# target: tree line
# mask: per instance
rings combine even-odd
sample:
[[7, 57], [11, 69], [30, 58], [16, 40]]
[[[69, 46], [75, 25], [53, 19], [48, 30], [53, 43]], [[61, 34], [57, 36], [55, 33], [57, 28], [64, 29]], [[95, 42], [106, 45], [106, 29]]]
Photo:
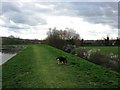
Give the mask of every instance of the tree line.
[[43, 43], [48, 44], [55, 47], [69, 52], [72, 48], [79, 46], [97, 45], [99, 46], [103, 45], [104, 46], [119, 45], [120, 45], [120, 38], [117, 37], [116, 39], [110, 39], [108, 35], [106, 38], [99, 40], [85, 40], [82, 38], [81, 40], [80, 36], [74, 29], [70, 28], [66, 28], [62, 30], [63, 29], [58, 29], [55, 27], [53, 28], [49, 28], [48, 32], [47, 33], [47, 38], [43, 40], [34, 39], [32, 40], [26, 39], [22, 39], [18, 37], [13, 37], [15, 36], [11, 35], [7, 37], [2, 37], [2, 42], [3, 46], [5, 44], [38, 44]]
[[49, 28], [49, 31], [47, 33], [47, 38], [45, 40], [46, 42], [44, 43], [46, 43], [57, 48], [64, 50], [68, 52], [75, 47], [80, 46], [94, 45], [98, 45], [102, 46], [100, 45], [107, 46], [116, 45], [120, 45], [120, 38], [117, 38], [113, 40], [110, 39], [109, 36], [108, 36], [102, 40], [103, 39], [99, 40], [85, 40], [80, 38], [80, 36], [74, 29], [70, 28], [65, 28], [64, 30], [60, 30], [55, 27], [53, 28]]

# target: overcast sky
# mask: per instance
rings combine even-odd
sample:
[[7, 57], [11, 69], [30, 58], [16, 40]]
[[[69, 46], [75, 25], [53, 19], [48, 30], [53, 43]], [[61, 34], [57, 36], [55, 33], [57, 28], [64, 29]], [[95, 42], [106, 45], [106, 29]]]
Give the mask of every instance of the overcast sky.
[[[0, 36], [5, 36], [14, 35], [14, 36], [26, 39], [43, 39], [47, 36], [46, 34], [49, 28], [52, 28], [57, 27], [57, 29], [61, 29], [70, 28], [74, 29], [78, 33], [79, 33], [81, 38], [88, 39], [101, 39], [104, 37], [109, 36], [112, 38], [116, 38], [118, 35], [118, 3], [116, 2], [38, 2], [30, 0], [25, 2], [22, 1], [24, 0], [20, 0], [16, 2], [12, 0], [12, 2], [8, 2], [7, 0], [5, 1], [0, 3], [3, 6], [1, 7], [0, 8]], [[85, 0], [87, 1], [89, 0]]]

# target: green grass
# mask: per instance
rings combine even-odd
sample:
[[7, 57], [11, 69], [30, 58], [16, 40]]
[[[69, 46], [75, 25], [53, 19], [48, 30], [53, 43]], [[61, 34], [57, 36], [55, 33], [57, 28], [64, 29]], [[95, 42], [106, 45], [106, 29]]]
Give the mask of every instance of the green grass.
[[100, 49], [100, 51], [107, 53], [111, 53], [118, 54], [118, 48], [120, 47], [116, 46], [86, 46], [86, 48], [91, 49]]
[[[114, 87], [118, 87], [118, 73], [102, 67], [89, 62], [76, 56], [69, 54], [57, 49], [47, 45], [30, 45], [25, 49], [20, 52], [14, 57], [4, 64], [2, 66], [3, 73], [2, 71], [3, 78], [2, 76], [3, 81], [2, 82], [3, 88], [96, 88], [94, 87], [101, 88], [105, 88], [105, 87], [109, 88]], [[61, 56], [59, 55], [64, 55], [68, 60], [68, 64], [66, 65], [60, 64], [58, 65], [56, 59], [55, 61], [56, 56]]]

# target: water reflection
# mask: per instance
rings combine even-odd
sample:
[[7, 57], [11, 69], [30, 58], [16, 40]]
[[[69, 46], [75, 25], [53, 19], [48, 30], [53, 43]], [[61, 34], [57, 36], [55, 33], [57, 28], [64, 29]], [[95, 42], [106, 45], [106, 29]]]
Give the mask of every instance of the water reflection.
[[[0, 65], [4, 63], [17, 54], [17, 52], [24, 48], [27, 48], [24, 46], [2, 46], [0, 49]], [[2, 51], [2, 52], [1, 53], [1, 51]]]
[[8, 53], [4, 53], [0, 52], [0, 65], [4, 63], [14, 56], [17, 54], [15, 52], [14, 54]]

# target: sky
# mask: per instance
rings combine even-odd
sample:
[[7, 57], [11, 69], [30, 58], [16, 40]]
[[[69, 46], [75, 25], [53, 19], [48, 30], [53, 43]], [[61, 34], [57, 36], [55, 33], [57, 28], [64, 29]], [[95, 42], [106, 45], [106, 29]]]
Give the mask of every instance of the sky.
[[91, 1], [85, 0], [85, 2], [83, 2], [76, 0], [73, 2], [72, 0], [70, 1], [67, 0], [64, 2], [60, 0], [56, 1], [49, 2], [48, 0], [45, 2], [46, 1], [28, 0], [11, 0], [11, 3], [9, 0], [5, 0], [1, 2], [0, 3], [0, 37], [13, 35], [13, 36], [25, 39], [40, 39], [38, 40], [44, 39], [47, 37], [47, 33], [49, 29], [50, 28], [54, 28], [55, 26], [58, 30], [62, 29], [63, 30], [66, 28], [71, 28], [75, 30], [80, 36], [81, 38], [89, 40], [93, 39], [94, 40], [98, 39], [102, 39], [108, 36], [111, 38], [115, 38], [118, 37], [118, 0], [115, 1], [117, 2], [113, 2], [113, 0], [109, 0], [111, 2], [107, 2], [108, 0], [104, 0], [106, 2], [103, 2], [103, 0], [92, 0]]

